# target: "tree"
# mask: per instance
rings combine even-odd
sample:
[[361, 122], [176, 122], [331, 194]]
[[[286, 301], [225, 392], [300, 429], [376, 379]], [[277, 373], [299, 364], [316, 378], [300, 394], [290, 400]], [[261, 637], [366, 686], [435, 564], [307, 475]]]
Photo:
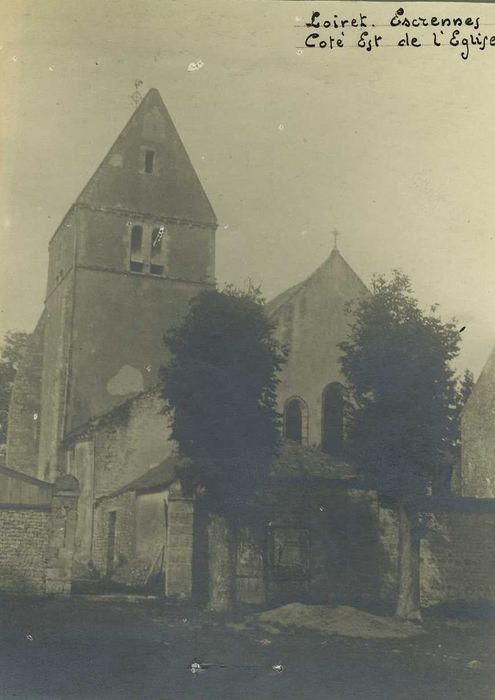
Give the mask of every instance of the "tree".
[[343, 352], [340, 362], [349, 387], [348, 417], [350, 446], [371, 486], [397, 505], [399, 521], [399, 590], [396, 615], [406, 619], [420, 619], [419, 598], [419, 544], [417, 510], [420, 500], [428, 493], [439, 474], [444, 473], [457, 431], [457, 381], [451, 363], [458, 353], [460, 338], [455, 322], [443, 323], [433, 306], [428, 314], [422, 311], [413, 295], [409, 279], [399, 271], [394, 271], [389, 281], [383, 276], [374, 277], [369, 295], [360, 299], [354, 306], [349, 338], [340, 345]]
[[26, 348], [29, 334], [21, 331], [7, 331], [4, 336], [2, 348], [0, 352], [0, 443], [5, 443], [7, 438], [8, 420], [9, 405], [15, 378], [20, 362]]
[[465, 405], [470, 396], [474, 386], [474, 374], [467, 368], [461, 378], [457, 379], [456, 390], [455, 412], [454, 417], [452, 447], [456, 459], [460, 457], [461, 439], [461, 415]]
[[474, 386], [474, 374], [467, 368], [462, 377], [456, 378], [456, 394], [454, 404], [454, 408], [451, 418], [451, 433], [450, 444], [445, 455], [445, 461], [443, 471], [441, 468], [432, 483], [432, 494], [437, 496], [448, 495], [451, 493], [453, 475], [456, 465], [459, 466], [462, 457], [461, 450], [462, 443], [461, 428], [461, 418], [462, 412]]
[[210, 602], [215, 607], [225, 607], [231, 598], [232, 574], [228, 540], [232, 539], [231, 524], [234, 516], [238, 517], [265, 482], [280, 439], [280, 419], [276, 406], [277, 375], [285, 358], [284, 348], [273, 338], [273, 324], [264, 312], [264, 302], [259, 289], [250, 285], [246, 292], [227, 286], [223, 291], [213, 290], [203, 291], [192, 300], [188, 314], [181, 325], [166, 336], [165, 341], [172, 357], [170, 363], [161, 369], [163, 396], [167, 402], [171, 426], [171, 439], [178, 443], [180, 451], [194, 465], [186, 480], [201, 493], [210, 513], [209, 550], [210, 560], [216, 562], [214, 586], [210, 575]]

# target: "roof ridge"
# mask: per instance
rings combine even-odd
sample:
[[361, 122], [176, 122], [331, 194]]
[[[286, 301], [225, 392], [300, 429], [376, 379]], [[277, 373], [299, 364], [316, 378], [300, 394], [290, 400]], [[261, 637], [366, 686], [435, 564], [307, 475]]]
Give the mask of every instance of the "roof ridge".
[[366, 286], [361, 279], [345, 259], [338, 248], [334, 247], [328, 257], [311, 273], [303, 280], [288, 288], [266, 303], [265, 308], [270, 315], [276, 313], [281, 307], [290, 302], [298, 291], [303, 288], [319, 275], [323, 269], [337, 259], [346, 266], [361, 283], [366, 290]]

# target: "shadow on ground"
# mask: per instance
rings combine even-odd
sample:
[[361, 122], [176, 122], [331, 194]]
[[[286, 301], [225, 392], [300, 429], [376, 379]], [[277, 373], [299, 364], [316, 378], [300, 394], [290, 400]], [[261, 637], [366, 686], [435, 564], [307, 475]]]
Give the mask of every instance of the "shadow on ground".
[[[1, 699], [44, 700], [215, 700], [373, 700], [473, 700], [493, 700], [495, 684], [493, 655], [495, 638], [495, 616], [485, 608], [469, 609], [453, 608], [433, 611], [425, 615], [426, 635], [404, 639], [362, 639], [289, 630], [270, 634], [253, 626], [244, 627], [241, 613], [229, 619], [186, 606], [171, 605], [161, 600], [120, 601], [115, 599], [97, 600], [74, 596], [66, 600], [1, 598], [1, 646], [0, 657]], [[195, 673], [190, 672], [193, 661], [208, 667]]]

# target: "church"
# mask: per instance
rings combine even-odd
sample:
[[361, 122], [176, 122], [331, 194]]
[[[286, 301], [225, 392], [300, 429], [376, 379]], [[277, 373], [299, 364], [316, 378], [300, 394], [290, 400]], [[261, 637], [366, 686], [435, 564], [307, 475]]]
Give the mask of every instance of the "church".
[[[0, 521], [7, 524], [16, 547], [4, 546], [7, 558], [0, 565], [0, 587], [45, 593], [69, 593], [85, 582], [111, 583], [136, 590], [158, 590], [167, 597], [207, 601], [208, 542], [200, 498], [185, 493], [177, 476], [183, 460], [172, 442], [158, 383], [160, 366], [167, 362], [163, 333], [180, 324], [194, 295], [215, 285], [215, 248], [216, 216], [158, 90], [150, 89], [55, 232], [49, 244], [49, 268], [44, 308], [16, 377], [9, 414], [6, 467], [0, 467]], [[312, 275], [267, 303], [266, 310], [275, 325], [275, 334], [290, 350], [280, 377], [278, 404], [283, 420], [284, 446], [273, 465], [271, 481], [256, 526], [237, 528], [235, 547], [235, 600], [246, 603], [301, 599], [393, 602], [397, 585], [397, 525], [393, 513], [360, 483], [359, 475], [346, 463], [343, 388], [338, 346], [348, 335], [348, 303], [367, 293], [366, 287], [335, 247]], [[424, 602], [433, 603], [442, 597], [435, 545], [424, 544]]]

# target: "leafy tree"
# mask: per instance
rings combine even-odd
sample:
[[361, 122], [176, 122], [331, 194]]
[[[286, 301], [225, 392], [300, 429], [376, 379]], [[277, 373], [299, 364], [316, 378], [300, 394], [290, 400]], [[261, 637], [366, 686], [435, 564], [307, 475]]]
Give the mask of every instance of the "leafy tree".
[[[217, 552], [221, 540], [229, 537], [230, 524], [234, 514], [239, 515], [265, 481], [280, 440], [280, 420], [276, 406], [277, 375], [285, 358], [284, 348], [273, 338], [273, 326], [264, 310], [264, 302], [259, 289], [251, 285], [243, 292], [229, 285], [223, 291], [209, 290], [201, 292], [192, 300], [189, 312], [181, 325], [164, 339], [172, 357], [170, 363], [161, 369], [163, 396], [167, 401], [171, 425], [171, 439], [178, 443], [181, 453], [191, 461], [193, 468], [190, 477], [194, 486], [201, 492], [210, 512], [218, 516], [209, 519], [213, 529], [209, 538], [210, 558], [215, 557], [219, 568], [222, 555]], [[217, 581], [219, 587], [225, 589], [217, 595], [210, 588], [210, 600], [217, 608], [228, 604], [230, 583]]]
[[468, 369], [466, 369], [462, 377], [457, 380], [457, 387], [455, 407], [455, 412], [453, 430], [453, 450], [456, 456], [460, 456], [461, 436], [460, 430], [461, 418], [461, 414], [468, 399], [474, 387], [474, 374]]
[[451, 443], [445, 455], [445, 462], [444, 469], [440, 470], [432, 484], [432, 489], [433, 495], [448, 495], [451, 491], [451, 487], [455, 466], [460, 464], [461, 456], [461, 414], [474, 386], [474, 374], [467, 368], [462, 377], [456, 379], [456, 393], [453, 413], [451, 419]]
[[9, 405], [13, 386], [19, 363], [25, 351], [29, 334], [21, 331], [8, 331], [4, 336], [2, 348], [0, 352], [0, 443], [5, 443], [7, 438], [8, 420]]
[[343, 352], [341, 363], [349, 388], [348, 418], [351, 449], [372, 486], [383, 496], [393, 499], [399, 513], [399, 593], [396, 614], [402, 618], [419, 619], [419, 540], [417, 524], [417, 508], [420, 501], [431, 489], [432, 485], [448, 467], [448, 457], [457, 436], [458, 414], [457, 380], [451, 363], [458, 353], [460, 338], [455, 322], [443, 323], [433, 306], [428, 314], [422, 311], [413, 295], [409, 279], [399, 271], [394, 271], [389, 281], [381, 275], [373, 279], [369, 295], [360, 299], [353, 307], [354, 316], [349, 338], [340, 345]]

